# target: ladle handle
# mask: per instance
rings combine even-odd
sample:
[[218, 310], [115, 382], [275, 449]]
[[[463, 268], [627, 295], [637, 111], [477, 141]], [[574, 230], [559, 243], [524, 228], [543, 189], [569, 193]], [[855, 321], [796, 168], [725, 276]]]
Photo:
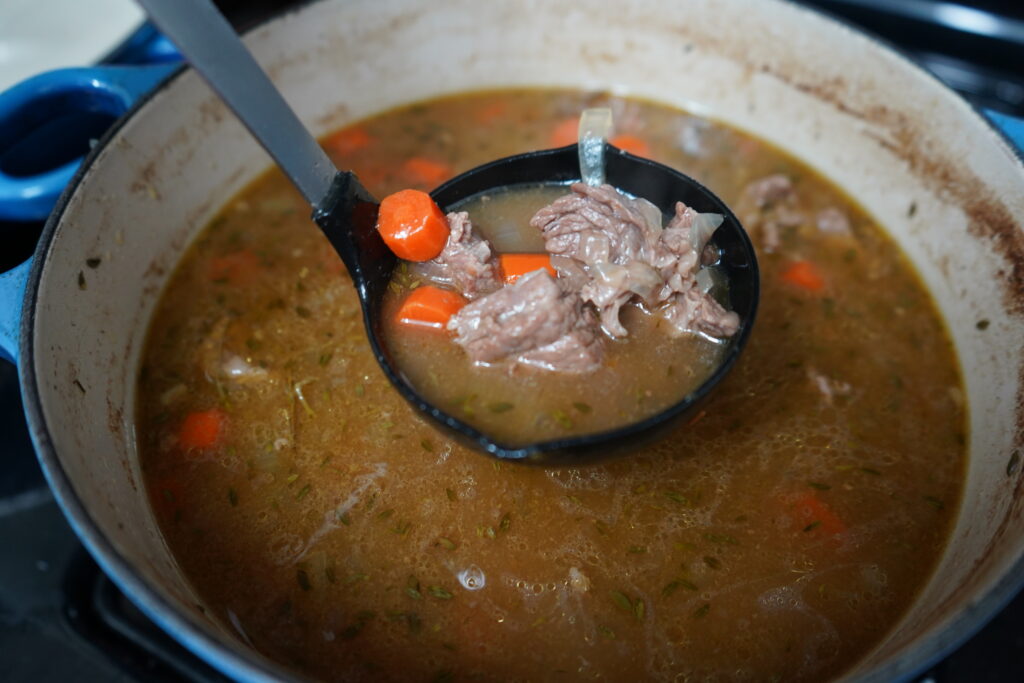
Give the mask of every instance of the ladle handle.
[[190, 63], [220, 96], [283, 170], [315, 210], [327, 196], [336, 172], [333, 164], [272, 83], [226, 20], [209, 0], [137, 0], [160, 30], [168, 36]]

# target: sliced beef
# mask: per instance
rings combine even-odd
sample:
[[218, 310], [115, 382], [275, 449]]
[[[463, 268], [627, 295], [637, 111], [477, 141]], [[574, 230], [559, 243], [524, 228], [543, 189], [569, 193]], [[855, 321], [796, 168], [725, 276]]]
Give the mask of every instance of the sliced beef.
[[497, 257], [488, 241], [476, 233], [466, 212], [452, 212], [447, 215], [450, 231], [449, 239], [442, 251], [435, 259], [411, 265], [414, 273], [437, 284], [455, 289], [471, 300], [502, 288], [502, 281]]
[[593, 314], [585, 310], [578, 293], [564, 290], [547, 271], [535, 271], [520, 278], [514, 283], [469, 303], [449, 320], [448, 329], [455, 333], [455, 341], [463, 347], [474, 362], [488, 363], [508, 358], [527, 364], [567, 372], [588, 372], [600, 366], [602, 351]]

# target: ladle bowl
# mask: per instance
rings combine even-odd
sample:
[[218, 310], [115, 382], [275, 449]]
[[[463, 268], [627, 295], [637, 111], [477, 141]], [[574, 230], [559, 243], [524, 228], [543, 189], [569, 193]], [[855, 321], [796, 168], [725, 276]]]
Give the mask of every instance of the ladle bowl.
[[[718, 265], [728, 281], [728, 308], [739, 314], [739, 330], [725, 343], [729, 346], [713, 373], [694, 392], [652, 416], [626, 426], [595, 433], [516, 446], [506, 445], [426, 400], [409, 381], [395, 363], [383, 336], [381, 306], [396, 261], [375, 230], [376, 203], [351, 173], [338, 173], [333, 200], [313, 216], [349, 268], [363, 305], [364, 320], [371, 347], [385, 374], [406, 401], [464, 444], [497, 458], [547, 464], [581, 464], [632, 450], [661, 436], [687, 418], [726, 376], [745, 347], [755, 319], [759, 296], [759, 273], [753, 246], [742, 227], [727, 205], [697, 181], [663, 165], [605, 145], [605, 181], [623, 191], [649, 200], [670, 217], [678, 200], [700, 212], [720, 213], [725, 219], [708, 243], [720, 253]], [[453, 178], [431, 193], [443, 210], [482, 192], [519, 185], [566, 185], [580, 180], [577, 144], [566, 147], [527, 153], [492, 161]]]

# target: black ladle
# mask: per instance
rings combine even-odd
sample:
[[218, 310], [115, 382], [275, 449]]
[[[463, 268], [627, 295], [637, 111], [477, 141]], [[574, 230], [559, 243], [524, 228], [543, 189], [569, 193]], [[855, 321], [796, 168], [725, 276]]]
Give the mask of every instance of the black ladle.
[[[467, 445], [498, 458], [553, 464], [579, 464], [633, 449], [662, 435], [688, 414], [719, 384], [735, 363], [751, 332], [759, 296], [759, 272], [750, 240], [729, 208], [698, 182], [666, 166], [634, 156], [607, 144], [604, 148], [606, 182], [630, 194], [648, 199], [668, 215], [673, 215], [675, 202], [682, 201], [699, 212], [721, 213], [725, 220], [710, 240], [721, 252], [719, 264], [729, 283], [729, 307], [740, 316], [740, 328], [730, 340], [719, 366], [700, 387], [681, 401], [641, 421], [603, 432], [518, 446], [502, 445], [472, 426], [427, 401], [394, 365], [382, 331], [382, 303], [397, 260], [376, 231], [378, 204], [353, 173], [337, 170], [249, 53], [225, 19], [208, 0], [138, 0], [158, 27], [164, 32], [260, 142], [313, 207], [313, 218], [339, 254], [358, 292], [371, 349], [388, 379], [411, 405]], [[563, 148], [533, 152], [494, 161], [457, 176], [431, 193], [442, 209], [481, 192], [520, 185], [565, 184], [580, 180], [579, 153], [576, 144]]]

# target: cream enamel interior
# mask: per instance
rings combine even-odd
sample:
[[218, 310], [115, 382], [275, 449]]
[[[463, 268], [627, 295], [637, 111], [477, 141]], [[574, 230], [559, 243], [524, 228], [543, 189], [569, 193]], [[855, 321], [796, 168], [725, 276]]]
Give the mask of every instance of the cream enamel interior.
[[[317, 3], [256, 30], [247, 41], [316, 135], [380, 110], [442, 93], [517, 85], [556, 86], [609, 89], [691, 109], [764, 137], [814, 166], [848, 192], [893, 233], [930, 286], [953, 333], [969, 394], [971, 459], [965, 498], [953, 538], [936, 575], [902, 623], [853, 673], [902, 674], [915, 660], [899, 657], [928, 637], [930, 648], [955, 636], [940, 633], [959, 612], [973, 607], [1021, 557], [1024, 522], [1016, 492], [1021, 473], [1008, 474], [1008, 459], [1021, 445], [1024, 318], [1011, 310], [1003, 276], [1013, 266], [980, 231], [963, 188], [1005, 207], [1021, 241], [1024, 218], [1024, 166], [998, 135], [965, 104], [928, 77], [860, 35], [793, 5], [761, 0], [699, 0], [586, 5], [569, 1], [419, 3], [402, 0]], [[132, 436], [136, 369], [149, 317], [167, 277], [188, 243], [226, 200], [262, 171], [270, 161], [193, 73], [185, 73], [140, 109], [103, 150], [68, 203], [47, 257], [38, 296], [31, 348], [44, 418], [58, 458], [93, 521], [152, 589], [200, 619], [193, 596], [166, 550], [144, 498]], [[232, 638], [231, 627], [210, 625], [209, 637]], [[95, 270], [84, 265], [92, 256], [103, 260]], [[983, 332], [974, 325], [981, 318], [992, 322]], [[947, 172], [938, 180], [935, 164]]]

